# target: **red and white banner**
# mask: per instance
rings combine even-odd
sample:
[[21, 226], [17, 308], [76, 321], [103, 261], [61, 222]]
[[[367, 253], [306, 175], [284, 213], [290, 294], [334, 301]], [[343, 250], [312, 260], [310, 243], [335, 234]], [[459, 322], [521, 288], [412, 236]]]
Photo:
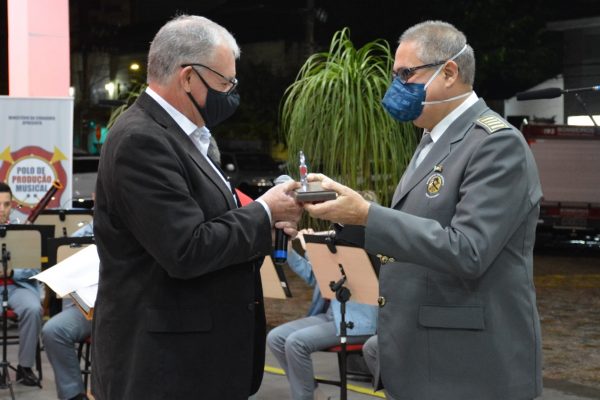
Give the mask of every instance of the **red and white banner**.
[[46, 208], [72, 208], [72, 186], [73, 98], [22, 98], [10, 96], [0, 96], [0, 181], [6, 182], [11, 188], [14, 199], [13, 208], [19, 211], [26, 217], [44, 195], [50, 188], [54, 180], [58, 180], [64, 188], [57, 192]]

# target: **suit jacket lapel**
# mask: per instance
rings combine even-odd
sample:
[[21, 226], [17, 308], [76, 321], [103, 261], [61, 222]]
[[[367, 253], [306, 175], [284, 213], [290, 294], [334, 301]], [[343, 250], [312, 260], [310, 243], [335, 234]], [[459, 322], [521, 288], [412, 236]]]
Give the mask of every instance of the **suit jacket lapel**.
[[188, 136], [171, 117], [154, 99], [144, 92], [140, 96], [136, 102], [159, 124], [171, 135], [179, 142], [202, 172], [208, 177], [219, 190], [227, 202], [230, 208], [237, 208], [234, 199], [232, 191], [227, 186], [223, 180], [209, 163], [209, 162], [199, 151]]
[[[420, 182], [428, 175], [432, 173], [435, 166], [440, 164], [450, 153], [454, 143], [461, 141], [474, 122], [475, 116], [479, 115], [486, 111], [488, 107], [482, 99], [479, 100], [458, 117], [447, 129], [437, 142], [433, 146], [427, 155], [419, 165], [402, 190], [398, 187], [392, 201], [392, 207], [394, 207]], [[412, 164], [415, 161], [413, 156]]]

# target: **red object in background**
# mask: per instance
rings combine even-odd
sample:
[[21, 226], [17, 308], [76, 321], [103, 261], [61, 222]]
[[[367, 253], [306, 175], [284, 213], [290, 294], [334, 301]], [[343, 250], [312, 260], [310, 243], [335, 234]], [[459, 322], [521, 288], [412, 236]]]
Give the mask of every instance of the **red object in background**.
[[600, 170], [600, 132], [593, 126], [552, 125], [548, 124], [527, 124], [522, 126], [522, 131], [530, 146], [538, 168], [543, 195], [538, 226], [550, 230], [573, 233], [578, 230], [586, 234], [600, 232], [600, 192], [598, 188], [598, 170]]
[[63, 189], [63, 185], [57, 180], [54, 180], [50, 188], [40, 200], [32, 210], [30, 214], [27, 219], [26, 224], [33, 224], [39, 215], [47, 206], [50, 201], [51, 201], [57, 190]]
[[95, 130], [95, 135], [98, 143], [99, 142], [100, 142], [102, 135], [101, 126], [98, 124], [97, 123]]
[[254, 201], [253, 199], [236, 188], [235, 191], [238, 198], [242, 206], [245, 206], [249, 204]]

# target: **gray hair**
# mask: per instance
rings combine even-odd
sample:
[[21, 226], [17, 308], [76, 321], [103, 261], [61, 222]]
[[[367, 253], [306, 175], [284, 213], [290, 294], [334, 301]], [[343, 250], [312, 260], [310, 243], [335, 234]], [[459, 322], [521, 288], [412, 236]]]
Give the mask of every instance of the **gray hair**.
[[215, 49], [219, 46], [224, 45], [230, 48], [236, 60], [240, 55], [240, 50], [234, 37], [223, 27], [204, 17], [187, 15], [180, 15], [167, 22], [158, 32], [151, 43], [148, 56], [147, 79], [149, 83], [154, 81], [160, 84], [166, 84], [174, 73], [182, 64], [191, 63], [209, 64], [212, 59]]
[[462, 81], [472, 86], [474, 82], [475, 72], [475, 61], [474, 52], [471, 46], [467, 44], [466, 35], [451, 24], [441, 21], [426, 21], [411, 27], [404, 32], [399, 39], [399, 43], [411, 41], [417, 43], [417, 55], [425, 64], [448, 60], [458, 53], [466, 45], [467, 47], [461, 55], [454, 59], [459, 69], [459, 76]]

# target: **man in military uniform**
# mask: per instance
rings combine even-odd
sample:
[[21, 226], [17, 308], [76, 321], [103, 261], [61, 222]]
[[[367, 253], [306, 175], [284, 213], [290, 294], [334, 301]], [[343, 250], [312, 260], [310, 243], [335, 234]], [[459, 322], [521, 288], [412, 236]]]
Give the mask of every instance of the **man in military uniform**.
[[397, 188], [390, 208], [366, 202], [354, 191], [319, 174], [310, 175], [308, 180], [321, 180], [323, 187], [338, 192], [337, 200], [304, 206], [312, 216], [344, 224], [365, 225], [365, 249], [381, 258], [378, 338], [380, 377], [390, 398], [398, 400], [533, 399], [542, 392], [540, 327], [533, 282], [533, 248], [540, 201], [542, 194], [537, 169], [532, 154], [520, 132], [491, 110], [473, 91], [475, 65], [474, 54], [463, 33], [450, 24], [438, 21], [427, 21], [409, 28], [400, 38], [393, 69], [395, 77], [382, 102], [387, 111], [399, 121], [411, 121], [425, 131], [423, 137]]

